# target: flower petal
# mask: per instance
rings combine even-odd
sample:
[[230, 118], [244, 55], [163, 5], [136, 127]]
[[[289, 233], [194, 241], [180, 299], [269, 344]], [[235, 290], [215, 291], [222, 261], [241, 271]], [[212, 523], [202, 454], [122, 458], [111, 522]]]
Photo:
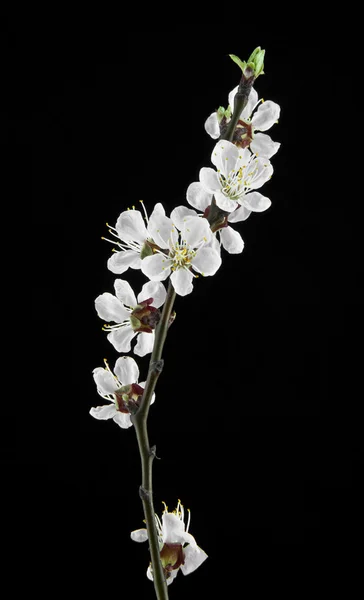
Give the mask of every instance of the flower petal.
[[189, 185], [187, 192], [187, 199], [188, 203], [199, 211], [204, 212], [207, 207], [211, 205], [213, 194], [205, 190], [200, 182], [194, 182]]
[[215, 274], [221, 265], [222, 261], [220, 255], [216, 251], [211, 248], [204, 248], [199, 249], [196, 254], [192, 261], [193, 268], [204, 276], [211, 276]]
[[171, 261], [165, 255], [159, 253], [147, 257], [142, 260], [141, 271], [152, 281], [162, 281], [166, 279], [170, 273], [170, 269]]
[[269, 129], [279, 118], [280, 114], [280, 106], [276, 103], [272, 101], [266, 101], [258, 107], [258, 108], [252, 119], [252, 123], [254, 128], [260, 131], [265, 131]]
[[93, 417], [99, 420], [107, 420], [114, 417], [115, 416], [117, 412], [115, 404], [109, 404], [111, 405], [106, 405], [102, 406], [92, 407], [89, 412]]
[[133, 250], [127, 250], [123, 251], [118, 251], [112, 254], [112, 256], [108, 259], [107, 266], [110, 271], [116, 274], [122, 274], [130, 267], [134, 269], [140, 269], [141, 265], [141, 261], [139, 253]]
[[138, 296], [138, 303], [139, 303], [149, 298], [153, 298], [152, 306], [158, 308], [164, 304], [167, 295], [165, 287], [160, 281], [150, 281], [143, 285], [142, 289]]
[[129, 352], [131, 348], [131, 341], [136, 334], [130, 326], [125, 326], [118, 329], [112, 331], [106, 336], [110, 342], [118, 352]]
[[220, 136], [220, 128], [218, 120], [216, 110], [215, 112], [211, 114], [205, 122], [204, 126], [207, 133], [214, 139], [218, 139]]
[[103, 396], [104, 395], [108, 395], [113, 394], [118, 387], [119, 387], [118, 383], [112, 373], [106, 369], [101, 367], [93, 369], [93, 377], [96, 384], [98, 393]]
[[183, 550], [185, 558], [184, 564], [181, 566], [181, 570], [184, 575], [190, 574], [195, 570], [205, 561], [208, 556], [202, 549], [197, 546], [187, 545]]
[[138, 366], [136, 362], [132, 357], [124, 356], [117, 359], [115, 364], [114, 371], [118, 378], [122, 386], [127, 385], [138, 382], [139, 374], [139, 370]]
[[146, 332], [138, 332], [137, 343], [134, 348], [134, 353], [142, 357], [147, 354], [152, 352], [154, 343], [154, 332], [150, 333]]
[[229, 226], [220, 230], [219, 230], [221, 242], [226, 251], [233, 254], [241, 253], [244, 248], [244, 242], [239, 233]]
[[121, 428], [126, 429], [132, 426], [132, 422], [129, 414], [123, 413], [117, 411], [113, 419]]
[[185, 527], [184, 523], [176, 514], [167, 512], [163, 512], [162, 517], [162, 534], [164, 543], [176, 544], [181, 543], [183, 545], [185, 533]]
[[140, 529], [132, 531], [130, 535], [132, 540], [136, 542], [143, 542], [147, 541], [148, 537], [148, 534], [147, 529], [143, 528]]
[[120, 300], [110, 293], [106, 292], [96, 298], [95, 303], [95, 308], [99, 317], [108, 322], [112, 321], [116, 323], [121, 323], [130, 317], [130, 313], [127, 311], [120, 301]]
[[143, 245], [148, 236], [147, 231], [141, 212], [133, 209], [122, 212], [119, 217], [116, 224], [116, 229], [121, 240], [124, 241], [136, 241]]
[[212, 194], [221, 189], [221, 185], [218, 176], [217, 172], [213, 169], [209, 167], [204, 167], [200, 169], [199, 175], [200, 181], [205, 191], [206, 191]]
[[202, 241], [209, 241], [211, 237], [211, 231], [210, 226], [206, 218], [192, 217], [185, 218], [181, 232], [182, 239], [186, 241], [188, 245], [194, 248], [198, 246]]
[[220, 140], [215, 146], [212, 153], [211, 157], [211, 161], [222, 174], [227, 177], [232, 170], [236, 168], [236, 164], [239, 156], [239, 149], [232, 143], [226, 140]]
[[248, 173], [247, 178], [247, 187], [250, 187], [252, 189], [256, 189], [262, 186], [266, 182], [270, 179], [273, 173], [273, 167], [271, 163], [268, 158], [262, 157], [258, 157], [252, 161], [252, 172], [253, 174], [250, 178]]
[[250, 210], [254, 212], [262, 212], [266, 210], [271, 206], [271, 202], [269, 198], [265, 197], [259, 192], [250, 192], [243, 197], [244, 206]]
[[234, 211], [238, 206], [238, 202], [234, 200], [231, 200], [221, 192], [217, 191], [216, 193], [215, 191], [215, 200], [218, 207], [225, 211], [230, 212]]
[[266, 134], [260, 133], [256, 133], [250, 145], [251, 150], [258, 156], [266, 157], [267, 158], [271, 158], [278, 150], [281, 144], [277, 142], [275, 142]]
[[187, 295], [192, 292], [193, 288], [193, 284], [192, 282], [193, 278], [193, 274], [188, 270], [182, 268], [173, 272], [171, 276], [171, 281], [174, 288], [177, 294], [183, 296]]
[[186, 217], [190, 217], [192, 216], [197, 217], [198, 213], [194, 210], [187, 207], [181, 205], [172, 210], [171, 214], [171, 218], [173, 222], [179, 230], [181, 230], [183, 226], [184, 220]]
[[243, 205], [237, 208], [232, 212], [228, 215], [228, 221], [231, 222], [238, 222], [246, 220], [250, 215], [252, 211], [248, 209]]
[[178, 236], [171, 219], [160, 212], [154, 212], [149, 219], [148, 230], [149, 234], [157, 245], [162, 248], [169, 248], [169, 241], [170, 237], [175, 242]]
[[129, 283], [125, 280], [119, 279], [114, 280], [114, 286], [117, 298], [125, 305], [129, 307], [133, 308], [137, 305], [137, 301], [134, 292], [131, 287]]

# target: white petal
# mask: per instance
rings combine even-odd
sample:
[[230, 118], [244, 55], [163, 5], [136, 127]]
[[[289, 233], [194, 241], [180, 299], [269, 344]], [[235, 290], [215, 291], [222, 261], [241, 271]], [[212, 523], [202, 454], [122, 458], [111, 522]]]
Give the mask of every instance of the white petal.
[[253, 128], [261, 131], [265, 131], [269, 129], [279, 118], [280, 114], [280, 106], [274, 102], [270, 101], [267, 101], [261, 104], [252, 119]]
[[144, 275], [146, 275], [150, 280], [155, 281], [162, 281], [166, 279], [170, 274], [170, 270], [171, 260], [167, 258], [163, 255], [158, 253], [157, 254], [144, 258], [142, 262], [141, 269]]
[[209, 167], [204, 167], [200, 169], [199, 175], [200, 181], [205, 191], [206, 191], [212, 194], [221, 189], [221, 185], [218, 176], [217, 172], [213, 169]]
[[268, 158], [262, 157], [257, 157], [254, 161], [255, 172], [251, 179], [247, 178], [248, 182], [248, 186], [252, 189], [256, 189], [262, 186], [266, 182], [270, 179], [273, 173], [273, 167], [271, 163]]
[[137, 210], [128, 210], [123, 212], [122, 212], [117, 221], [116, 225], [116, 229], [121, 240], [126, 241], [136, 241], [143, 245], [148, 236], [147, 231], [141, 212]]
[[188, 203], [199, 211], [204, 212], [207, 207], [212, 203], [213, 194], [205, 190], [200, 182], [194, 182], [189, 185], [187, 192], [187, 199]]
[[231, 222], [238, 222], [246, 220], [250, 215], [252, 211], [248, 209], [244, 206], [242, 205], [228, 215], [228, 221]]
[[266, 210], [271, 206], [271, 202], [269, 198], [265, 197], [259, 192], [250, 192], [243, 197], [244, 206], [250, 210], [254, 212], [262, 212]]
[[249, 149], [250, 148], [243, 148], [245, 149], [240, 149], [236, 165], [236, 169], [237, 171], [242, 167], [244, 170], [248, 165], [254, 158]]
[[271, 158], [278, 150], [281, 144], [277, 142], [275, 142], [266, 134], [260, 133], [256, 133], [250, 145], [251, 150], [258, 156], [266, 157], [267, 158]]
[[219, 229], [220, 237], [221, 241], [224, 248], [230, 253], [234, 254], [241, 253], [244, 247], [244, 242], [239, 233], [229, 226], [220, 230]]
[[197, 546], [187, 545], [183, 550], [185, 558], [185, 561], [183, 565], [181, 565], [181, 570], [184, 575], [190, 574], [195, 570], [205, 561], [208, 556], [202, 549]]
[[124, 326], [124, 327], [114, 330], [107, 335], [107, 337], [110, 342], [118, 352], [129, 352], [131, 347], [131, 341], [136, 334], [130, 326]]
[[137, 343], [133, 350], [135, 354], [142, 357], [147, 354], [152, 352], [154, 343], [154, 332], [150, 333], [146, 332], [138, 332]]
[[183, 544], [184, 540], [185, 530], [185, 526], [183, 521], [173, 513], [163, 512], [162, 517], [162, 534], [164, 543], [178, 544], [179, 543]]
[[93, 377], [97, 387], [98, 393], [101, 395], [108, 395], [113, 394], [119, 385], [112, 373], [104, 368], [98, 367], [93, 370]]
[[95, 302], [95, 306], [98, 316], [104, 320], [108, 322], [112, 321], [116, 323], [121, 323], [130, 317], [130, 313], [127, 311], [118, 298], [111, 294], [106, 292], [96, 298]]
[[132, 426], [132, 422], [129, 414], [121, 413], [118, 410], [113, 418], [114, 422], [118, 424], [121, 428], [126, 429]]
[[138, 296], [138, 303], [150, 298], [153, 298], [152, 306], [158, 308], [164, 304], [166, 296], [166, 290], [164, 285], [159, 281], [150, 281], [143, 285], [142, 289]]
[[[166, 579], [167, 585], [167, 586], [171, 584], [177, 575], [179, 570], [180, 569], [176, 569], [171, 571], [169, 576], [167, 580]], [[151, 564], [148, 567], [147, 572], [146, 574], [149, 580], [153, 581], [152, 569]]]
[[154, 208], [149, 218], [153, 218], [158, 215], [165, 215], [165, 210], [162, 204], [161, 203], [157, 203], [154, 207]]
[[192, 292], [193, 288], [193, 282], [192, 284], [193, 276], [191, 271], [182, 268], [173, 272], [171, 276], [171, 281], [174, 288], [177, 294], [183, 296], [187, 295]]
[[234, 211], [238, 206], [238, 202], [234, 200], [231, 200], [221, 192], [217, 191], [216, 193], [215, 191], [215, 200], [218, 207], [225, 211], [230, 212]]
[[148, 534], [147, 529], [141, 528], [143, 529], [140, 529], [132, 531], [130, 535], [132, 540], [138, 542], [145, 542], [148, 538]]
[[114, 417], [117, 411], [115, 405], [111, 404], [109, 405], [93, 407], [92, 407], [89, 412], [93, 417], [99, 420], [107, 420]]
[[235, 169], [239, 154], [239, 149], [232, 143], [228, 141], [224, 140], [220, 140], [215, 146], [212, 153], [211, 157], [211, 161], [222, 174], [227, 177], [232, 170]]
[[115, 364], [114, 371], [118, 378], [120, 382], [123, 386], [138, 382], [139, 374], [139, 369], [137, 364], [132, 357], [124, 356], [117, 359]]
[[176, 227], [180, 230], [182, 229], [184, 220], [186, 217], [190, 217], [192, 216], [197, 217], [198, 213], [194, 210], [187, 207], [181, 205], [172, 210], [171, 214], [171, 218]]
[[134, 292], [131, 287], [129, 283], [125, 280], [119, 279], [115, 279], [114, 286], [117, 298], [125, 305], [129, 307], [133, 308], [137, 305], [137, 301]]
[[193, 248], [197, 247], [203, 240], [207, 242], [211, 237], [211, 230], [208, 222], [206, 218], [192, 217], [187, 217], [183, 223], [183, 227], [181, 231], [181, 235], [182, 239], [186, 241], [188, 245], [189, 245]]
[[238, 90], [239, 86], [238, 85], [229, 93], [228, 98], [228, 102], [232, 112], [233, 114], [234, 108], [234, 102], [235, 96]]
[[211, 248], [204, 248], [199, 249], [196, 254], [192, 261], [193, 270], [194, 269], [200, 273], [205, 276], [210, 276], [214, 275], [221, 265], [221, 258], [219, 254]]
[[178, 234], [176, 232], [171, 219], [160, 212], [156, 213], [154, 212], [152, 216], [150, 217], [148, 225], [148, 230], [149, 234], [157, 245], [161, 248], [169, 248], [169, 241], [170, 237], [174, 242]]
[[216, 110], [215, 112], [211, 114], [205, 122], [204, 126], [207, 133], [214, 139], [218, 139], [220, 136], [220, 129], [217, 115]]
[[110, 271], [116, 274], [122, 274], [130, 267], [134, 269], [140, 269], [141, 265], [141, 261], [139, 253], [133, 250], [128, 250], [124, 251], [118, 251], [112, 254], [112, 256], [108, 259], [107, 266]]

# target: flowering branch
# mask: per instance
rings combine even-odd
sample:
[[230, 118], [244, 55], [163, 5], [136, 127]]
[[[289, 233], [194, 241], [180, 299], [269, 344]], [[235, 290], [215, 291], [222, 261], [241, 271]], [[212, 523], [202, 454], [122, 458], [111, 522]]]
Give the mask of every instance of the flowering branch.
[[159, 540], [155, 520], [155, 513], [153, 505], [152, 466], [156, 451], [156, 446], [150, 447], [147, 426], [147, 420], [152, 396], [159, 376], [163, 368], [164, 362], [161, 358], [176, 293], [170, 280], [165, 303], [160, 321], [156, 328], [153, 350], [149, 366], [148, 376], [139, 409], [131, 416], [131, 420], [135, 427], [141, 459], [142, 469], [142, 484], [140, 488], [140, 496], [142, 500], [149, 541], [155, 591], [158, 600], [168, 599], [168, 595], [166, 582], [160, 558]]
[[[98, 419], [112, 419], [124, 430], [134, 425], [141, 457], [142, 481], [139, 490], [145, 517], [146, 528], [132, 531], [131, 538], [137, 542], [149, 541], [151, 560], [146, 576], [153, 581], [158, 600], [168, 600], [167, 586], [174, 580], [180, 570], [185, 575], [192, 573], [208, 558], [189, 531], [190, 511], [186, 525], [184, 508], [179, 500], [175, 511], [169, 512], [166, 506], [161, 519], [154, 513], [153, 498], [152, 467], [157, 447], [150, 446], [147, 424], [149, 409], [155, 398], [154, 390], [164, 366], [162, 355], [168, 329], [174, 319], [172, 311], [176, 295], [185, 296], [193, 292], [195, 278], [215, 275], [222, 263], [222, 249], [231, 254], [242, 253], [245, 241], [231, 225], [247, 219], [251, 213], [266, 211], [272, 202], [257, 190], [272, 177], [273, 169], [270, 159], [281, 146], [264, 133], [278, 120], [280, 108], [276, 102], [259, 100], [252, 83], [263, 73], [264, 51], [257, 47], [246, 63], [236, 56], [229, 55], [242, 70], [241, 82], [230, 92], [228, 109], [221, 107], [209, 116], [205, 123], [206, 132], [217, 141], [211, 156], [213, 167], [201, 167], [198, 180], [188, 186], [186, 197], [191, 208], [179, 205], [167, 216], [161, 203], [157, 203], [149, 217], [141, 200], [143, 213], [133, 207], [121, 213], [115, 227], [108, 226], [116, 248], [108, 261], [108, 269], [119, 276], [130, 268], [139, 269], [148, 279], [137, 296], [126, 280], [117, 278], [114, 283], [115, 294], [105, 292], [96, 298], [95, 307], [99, 316], [107, 322], [103, 327], [110, 342], [118, 352], [130, 352], [132, 339], [137, 340], [132, 352], [142, 357], [151, 352], [147, 381], [139, 383], [139, 368], [134, 358], [123, 356], [118, 358], [112, 371], [105, 359], [106, 368], [97, 367], [93, 373], [98, 392], [110, 404], [90, 408], [91, 415]], [[168, 289], [162, 284], [168, 279]]]

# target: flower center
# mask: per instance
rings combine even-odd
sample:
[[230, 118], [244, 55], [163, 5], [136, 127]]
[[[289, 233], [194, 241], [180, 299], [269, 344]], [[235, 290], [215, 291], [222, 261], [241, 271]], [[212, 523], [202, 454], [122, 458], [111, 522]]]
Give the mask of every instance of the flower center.
[[226, 178], [222, 173], [218, 173], [221, 186], [222, 186], [222, 193], [232, 200], [236, 200], [244, 194], [251, 184], [252, 181], [257, 174], [258, 168], [257, 160], [255, 158], [249, 161], [248, 165], [244, 165], [237, 169], [232, 169]]
[[192, 260], [197, 253], [192, 249], [185, 243], [180, 245], [177, 241], [174, 245], [171, 250], [169, 258], [173, 261], [171, 267], [172, 271], [182, 268], [189, 269], [191, 265]]

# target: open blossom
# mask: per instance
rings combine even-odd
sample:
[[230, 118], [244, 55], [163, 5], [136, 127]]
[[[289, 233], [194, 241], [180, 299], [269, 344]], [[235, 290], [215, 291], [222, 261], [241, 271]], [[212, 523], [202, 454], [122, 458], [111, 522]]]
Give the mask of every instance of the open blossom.
[[197, 218], [193, 216], [182, 222], [180, 234], [174, 225], [173, 220], [165, 216], [161, 222], [158, 232], [158, 244], [160, 248], [154, 254], [143, 259], [141, 269], [144, 274], [152, 281], [164, 281], [170, 274], [173, 286], [177, 294], [184, 296], [192, 292], [193, 286], [194, 271], [205, 276], [210, 276], [215, 274], [221, 264], [221, 258], [215, 250], [208, 246], [212, 236], [207, 220]]
[[[162, 516], [162, 522], [155, 514], [156, 525], [159, 541], [160, 558], [168, 586], [174, 580], [180, 568], [184, 575], [190, 574], [200, 566], [206, 559], [207, 555], [202, 549], [198, 547], [194, 537], [188, 532], [190, 521], [190, 510], [186, 527], [184, 521], [184, 509], [179, 500], [177, 507], [174, 512], [169, 512], [166, 506]], [[134, 541], [143, 542], [148, 539], [148, 534], [146, 529], [140, 529], [131, 532], [131, 537]], [[152, 568], [150, 564], [147, 571], [148, 578], [153, 580]]]
[[258, 211], [265, 210], [270, 205], [270, 201], [261, 194], [253, 191], [259, 188], [272, 177], [273, 169], [269, 159], [252, 155], [248, 149], [239, 149], [232, 142], [221, 140], [216, 145], [212, 153], [211, 160], [218, 170], [208, 167], [204, 167], [199, 171], [200, 182], [204, 190], [215, 197], [217, 206], [222, 210], [232, 212], [240, 205], [252, 211]]
[[[243, 148], [249, 147], [254, 154], [264, 157], [271, 158], [278, 150], [281, 144], [273, 141], [269, 135], [260, 132], [270, 129], [274, 123], [278, 121], [280, 114], [280, 108], [277, 102], [258, 100], [258, 95], [255, 89], [252, 88], [249, 96], [248, 101], [239, 118], [233, 140], [235, 144]], [[218, 112], [213, 112], [205, 123], [205, 129], [210, 136], [214, 139], [218, 139], [225, 129], [230, 119], [223, 118], [219, 124]], [[234, 108], [234, 99], [239, 87], [237, 86], [229, 93], [229, 103], [232, 112]]]
[[[247, 220], [252, 211], [241, 206], [226, 217], [220, 229], [216, 232], [209, 245], [216, 251], [220, 253], [220, 244], [224, 247], [226, 251], [232, 254], [242, 253], [244, 246], [244, 242], [240, 234], [227, 224], [229, 223]], [[171, 213], [177, 226], [181, 227], [186, 218], [193, 216], [202, 218], [208, 216], [213, 195], [205, 191], [199, 182], [195, 182], [189, 186], [187, 193], [187, 198], [189, 203], [196, 208], [199, 212], [184, 206], [176, 207]], [[220, 243], [216, 237], [218, 234]]]
[[161, 203], [156, 204], [149, 220], [142, 201], [140, 201], [144, 210], [144, 220], [142, 213], [134, 208], [122, 212], [117, 221], [115, 227], [109, 227], [110, 233], [114, 236], [115, 240], [106, 240], [115, 244], [119, 249], [117, 252], [115, 249], [113, 254], [109, 259], [107, 265], [110, 271], [116, 274], [122, 274], [130, 267], [134, 269], [140, 269], [143, 255], [153, 254], [153, 248], [157, 245], [154, 239], [158, 229], [159, 216], [164, 216], [165, 212]]
[[[106, 368], [99, 367], [93, 370], [93, 375], [99, 395], [110, 403], [102, 406], [92, 407], [90, 410], [90, 414], [97, 419], [102, 420], [112, 419], [122, 428], [128, 428], [132, 426], [130, 415], [130, 410], [139, 406], [144, 389], [145, 382], [138, 383], [139, 373], [139, 369], [134, 359], [130, 357], [119, 357], [115, 362], [114, 372], [112, 372], [105, 359]], [[152, 395], [151, 404], [155, 399], [155, 394]]]
[[116, 279], [114, 283], [115, 295], [107, 292], [97, 297], [95, 301], [95, 307], [99, 317], [108, 322], [114, 322], [116, 325], [104, 325], [104, 330], [109, 332], [107, 337], [118, 352], [129, 352], [131, 348], [131, 340], [138, 335], [138, 341], [134, 348], [134, 353], [140, 356], [144, 356], [152, 351], [154, 342], [154, 330], [161, 316], [157, 309], [164, 303], [166, 296], [166, 291], [163, 283], [150, 281], [143, 285], [137, 299], [129, 283], [121, 279]]

